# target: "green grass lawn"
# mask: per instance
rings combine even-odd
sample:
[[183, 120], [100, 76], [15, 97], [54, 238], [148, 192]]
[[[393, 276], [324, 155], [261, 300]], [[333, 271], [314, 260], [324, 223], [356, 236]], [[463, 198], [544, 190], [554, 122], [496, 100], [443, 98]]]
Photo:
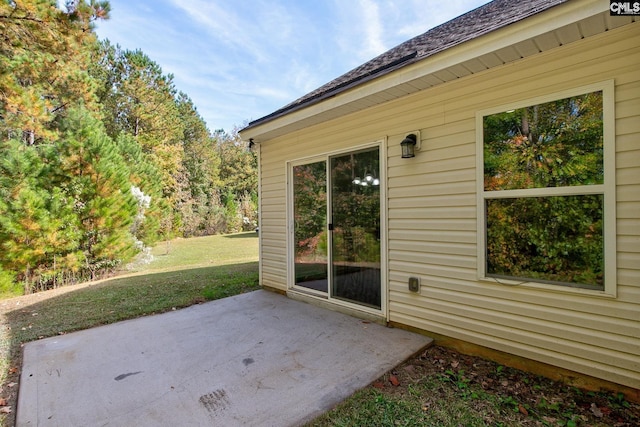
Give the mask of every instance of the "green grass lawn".
[[154, 259], [150, 264], [143, 266], [136, 265], [135, 271], [149, 272], [160, 271], [172, 271], [192, 268], [240, 264], [250, 262], [258, 263], [258, 237], [255, 231], [235, 234], [200, 237], [185, 239], [180, 238], [160, 243], [152, 249]]

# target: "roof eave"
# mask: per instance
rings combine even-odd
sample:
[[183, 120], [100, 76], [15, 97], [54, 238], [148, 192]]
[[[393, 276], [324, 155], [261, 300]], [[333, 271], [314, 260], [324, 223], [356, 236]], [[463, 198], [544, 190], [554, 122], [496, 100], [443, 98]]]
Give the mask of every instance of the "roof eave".
[[[408, 65], [402, 64], [386, 69], [382, 72], [359, 80], [307, 102], [282, 111], [277, 111], [253, 122], [239, 132], [244, 140], [252, 139], [256, 142], [262, 142], [343, 115], [348, 109], [349, 105], [380, 94], [403, 84], [444, 72], [471, 60], [500, 51], [578, 22], [609, 11], [609, 3], [601, 0], [570, 1], [558, 5], [522, 20], [446, 49], [423, 59], [418, 59]], [[409, 93], [398, 93], [396, 98], [407, 95]], [[387, 93], [385, 102], [390, 100]]]

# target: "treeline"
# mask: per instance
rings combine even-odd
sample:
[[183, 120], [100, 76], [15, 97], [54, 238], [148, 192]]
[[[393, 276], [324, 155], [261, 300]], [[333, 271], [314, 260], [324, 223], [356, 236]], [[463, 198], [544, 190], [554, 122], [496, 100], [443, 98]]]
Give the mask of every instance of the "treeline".
[[72, 0], [61, 9], [55, 0], [14, 0], [0, 3], [0, 293], [11, 294], [39, 291], [98, 277], [122, 266], [154, 242], [178, 236], [188, 237], [253, 229], [256, 223], [257, 195], [256, 158], [240, 141], [235, 130], [210, 132], [190, 98], [175, 88], [172, 75], [163, 74], [161, 67], [141, 51], [130, 51], [97, 39], [92, 24], [96, 19], [108, 19], [110, 7], [107, 1]]

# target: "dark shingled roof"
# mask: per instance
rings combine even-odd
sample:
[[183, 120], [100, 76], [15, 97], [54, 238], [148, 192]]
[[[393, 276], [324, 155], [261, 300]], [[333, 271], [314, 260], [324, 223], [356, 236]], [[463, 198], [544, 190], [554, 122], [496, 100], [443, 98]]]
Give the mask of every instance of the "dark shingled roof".
[[495, 0], [438, 26], [395, 47], [272, 113], [249, 123], [248, 128], [258, 125], [336, 95], [348, 89], [429, 57], [445, 50], [529, 17], [555, 6], [564, 3], [569, 0]]

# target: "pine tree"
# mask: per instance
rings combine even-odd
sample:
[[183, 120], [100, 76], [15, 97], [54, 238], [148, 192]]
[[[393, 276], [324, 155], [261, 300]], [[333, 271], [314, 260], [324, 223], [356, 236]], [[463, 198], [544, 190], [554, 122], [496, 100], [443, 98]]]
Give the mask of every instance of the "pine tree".
[[68, 11], [61, 11], [54, 0], [15, 0], [0, 2], [0, 71], [0, 126], [3, 136], [22, 138], [27, 144], [34, 144], [41, 140], [55, 138], [57, 130], [56, 121], [72, 105], [83, 105], [91, 109], [96, 109], [93, 80], [87, 72], [92, 47], [97, 42], [91, 27], [92, 20], [108, 18], [109, 2], [91, 0], [90, 4], [80, 0], [67, 2]]
[[126, 134], [121, 134], [116, 141], [118, 152], [125, 162], [129, 174], [128, 179], [130, 184], [138, 188], [146, 195], [150, 197], [150, 203], [149, 207], [145, 209], [144, 221], [141, 222], [134, 233], [135, 237], [147, 245], [150, 245], [157, 241], [161, 232], [160, 228], [163, 217], [168, 216], [171, 209], [162, 201], [162, 174], [152, 159], [150, 155], [142, 151], [142, 149], [133, 136]]
[[13, 140], [3, 144], [2, 151], [4, 155], [0, 164], [0, 248], [4, 256], [0, 259], [0, 269], [14, 272], [18, 280], [23, 281], [27, 292], [54, 286], [63, 271], [78, 271], [85, 258], [80, 250], [80, 231], [77, 217], [73, 210], [70, 198], [60, 188], [48, 187], [48, 168], [43, 159], [49, 147], [40, 147], [26, 146], [19, 141]]
[[82, 234], [80, 245], [86, 260], [85, 266], [94, 276], [101, 271], [116, 267], [131, 258], [136, 252], [130, 229], [137, 212], [137, 203], [131, 193], [131, 184], [127, 165], [113, 140], [107, 136], [101, 123], [84, 110], [71, 110], [62, 124], [63, 137], [55, 144], [56, 157], [48, 160], [56, 167], [56, 175], [52, 178], [73, 200], [73, 206], [79, 218], [79, 224]]
[[162, 198], [171, 209], [161, 209], [165, 216], [161, 219], [163, 234], [168, 235], [180, 228], [181, 220], [178, 207], [187, 179], [183, 163], [184, 152], [183, 143], [185, 125], [181, 120], [175, 96], [176, 92], [172, 75], [164, 75], [160, 66], [139, 50], [134, 51], [124, 50], [105, 41], [101, 45], [100, 51], [101, 55], [91, 73], [100, 83], [98, 94], [102, 109], [102, 114], [107, 132], [114, 139], [126, 134], [132, 136], [161, 172]]

